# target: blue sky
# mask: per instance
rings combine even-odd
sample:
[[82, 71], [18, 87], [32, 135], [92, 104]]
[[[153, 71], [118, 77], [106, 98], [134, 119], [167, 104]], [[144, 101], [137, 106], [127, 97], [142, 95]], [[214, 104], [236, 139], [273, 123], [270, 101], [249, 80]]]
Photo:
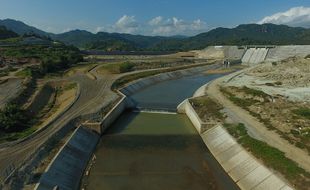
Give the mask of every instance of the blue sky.
[[47, 31], [57, 33], [79, 28], [88, 30], [92, 32], [102, 31], [117, 32], [152, 35], [192, 35], [209, 30], [216, 27], [233, 27], [241, 24], [263, 22], [273, 22], [279, 24], [299, 25], [309, 27], [310, 15], [310, 0], [197, 0], [93, 0], [89, 1], [83, 0], [0, 0], [0, 19], [10, 18], [20, 20], [26, 23]]

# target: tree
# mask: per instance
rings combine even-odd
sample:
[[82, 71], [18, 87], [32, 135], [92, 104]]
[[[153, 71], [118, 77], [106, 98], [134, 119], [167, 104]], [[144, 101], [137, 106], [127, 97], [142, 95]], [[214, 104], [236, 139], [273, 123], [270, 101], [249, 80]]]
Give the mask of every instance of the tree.
[[20, 108], [18, 105], [11, 103], [7, 105], [6, 106], [1, 112], [0, 110], [0, 130], [6, 132], [14, 132], [22, 130], [26, 127], [27, 127], [28, 119], [27, 119], [25, 111], [21, 109]]

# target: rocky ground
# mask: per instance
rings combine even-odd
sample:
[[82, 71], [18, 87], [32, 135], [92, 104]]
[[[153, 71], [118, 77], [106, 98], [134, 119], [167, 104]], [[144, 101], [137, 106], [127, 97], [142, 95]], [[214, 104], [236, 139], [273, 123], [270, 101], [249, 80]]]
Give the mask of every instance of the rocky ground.
[[231, 79], [222, 86], [221, 90], [228, 99], [238, 106], [248, 111], [251, 115], [255, 117], [269, 129], [275, 131], [280, 137], [296, 147], [301, 149], [309, 154], [310, 152], [310, 67], [310, 60], [308, 59], [292, 57], [282, 61], [278, 62], [265, 63], [245, 70]]
[[310, 102], [310, 59], [297, 58], [293, 57], [294, 58], [289, 58], [280, 62], [265, 63], [246, 70], [246, 71], [233, 79], [226, 85], [231, 86], [245, 86], [256, 89], [261, 90], [268, 94], [275, 95], [280, 95], [285, 97], [292, 101], [306, 101]]

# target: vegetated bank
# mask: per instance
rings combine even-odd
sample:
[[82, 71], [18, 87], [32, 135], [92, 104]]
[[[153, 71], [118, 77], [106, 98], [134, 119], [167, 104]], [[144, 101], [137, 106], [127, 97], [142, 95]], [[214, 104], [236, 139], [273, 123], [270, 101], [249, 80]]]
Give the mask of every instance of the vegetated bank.
[[[285, 156], [285, 153], [271, 146], [266, 143], [253, 138], [254, 137], [249, 136], [247, 131], [245, 127], [242, 123], [237, 124], [225, 122], [225, 116], [222, 111], [223, 107], [216, 102], [210, 98], [205, 96], [190, 99], [191, 104], [203, 122], [211, 123], [215, 124], [213, 126], [217, 123], [222, 123], [227, 130], [241, 145], [258, 159], [262, 161], [266, 166], [276, 171], [285, 176], [288, 181], [298, 189], [307, 189], [310, 184], [310, 173], [309, 173], [303, 169], [296, 163]], [[261, 94], [261, 92], [258, 93]]]
[[[36, 80], [43, 77], [47, 74], [58, 72], [64, 70], [77, 63], [83, 60], [83, 57], [77, 48], [64, 45], [59, 43], [57, 43], [50, 45], [32, 45], [12, 46], [0, 47], [1, 59], [3, 64], [10, 65], [10, 67], [22, 68], [16, 75], [21, 78], [25, 78], [25, 86], [23, 92], [14, 99], [10, 101], [6, 107], [0, 111], [0, 133], [4, 136], [8, 136], [5, 141], [9, 141], [24, 137], [32, 133], [33, 129], [31, 127], [34, 123], [34, 119], [29, 120], [29, 112], [23, 108], [23, 106], [33, 93], [37, 87], [36, 86]], [[31, 63], [30, 67], [23, 65]]]

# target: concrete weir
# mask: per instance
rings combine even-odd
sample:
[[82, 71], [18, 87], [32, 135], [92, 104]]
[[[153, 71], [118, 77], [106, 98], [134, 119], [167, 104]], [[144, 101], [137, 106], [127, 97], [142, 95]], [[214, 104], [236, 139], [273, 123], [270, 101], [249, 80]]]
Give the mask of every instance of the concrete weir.
[[216, 125], [208, 129], [204, 128], [205, 124], [201, 120], [189, 102], [189, 100], [186, 100], [178, 106], [178, 112], [186, 114], [199, 133], [204, 142], [213, 155], [223, 168], [238, 186], [242, 189], [247, 190], [251, 189], [260, 190], [273, 190], [292, 189], [289, 185], [274, 173], [259, 162], [239, 144], [236, 141], [226, 130], [222, 125]]

